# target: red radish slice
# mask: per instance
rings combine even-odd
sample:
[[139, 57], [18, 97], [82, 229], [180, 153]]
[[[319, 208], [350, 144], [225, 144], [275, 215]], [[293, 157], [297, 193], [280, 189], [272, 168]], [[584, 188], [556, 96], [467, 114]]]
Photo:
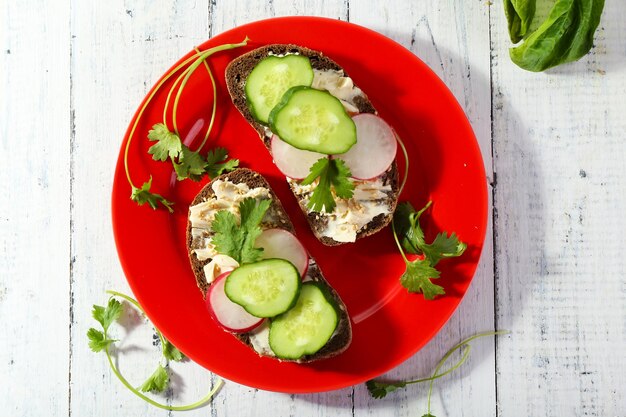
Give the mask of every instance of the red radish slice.
[[238, 333], [245, 333], [259, 326], [265, 319], [256, 317], [247, 312], [244, 308], [230, 300], [225, 293], [224, 286], [226, 278], [230, 273], [230, 270], [218, 276], [210, 287], [206, 299], [207, 306], [210, 314], [217, 323], [227, 331]]
[[307, 252], [295, 235], [283, 229], [274, 228], [263, 231], [259, 237], [255, 240], [255, 246], [264, 249], [263, 254], [263, 259], [277, 258], [286, 260], [290, 262], [295, 266], [302, 277], [305, 276], [308, 266], [309, 257]]
[[357, 142], [348, 152], [332, 156], [342, 159], [350, 169], [352, 177], [359, 179], [370, 179], [379, 176], [387, 170], [394, 160], [397, 152], [397, 142], [392, 128], [382, 119], [375, 115], [367, 113], [363, 113], [357, 115], [352, 118], [356, 126], [357, 134]]
[[310, 168], [318, 159], [327, 157], [327, 155], [319, 153], [298, 149], [280, 139], [277, 135], [273, 135], [271, 141], [271, 151], [275, 164], [284, 175], [296, 179], [304, 179], [309, 173]]

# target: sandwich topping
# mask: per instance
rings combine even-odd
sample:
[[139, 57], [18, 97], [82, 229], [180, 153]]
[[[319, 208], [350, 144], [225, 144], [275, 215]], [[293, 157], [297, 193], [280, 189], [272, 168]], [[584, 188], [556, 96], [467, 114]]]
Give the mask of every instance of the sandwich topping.
[[[337, 205], [333, 211], [329, 213], [321, 211], [317, 214], [323, 218], [326, 224], [325, 228], [318, 233], [321, 235], [342, 243], [355, 242], [359, 231], [377, 216], [382, 214], [387, 215], [392, 213], [387, 201], [392, 190], [391, 185], [383, 183], [382, 178], [379, 177], [373, 180], [355, 180], [353, 197], [348, 199], [336, 198]], [[287, 179], [292, 190], [306, 206], [317, 184], [301, 185], [298, 180]]]
[[[230, 212], [238, 218], [239, 214], [238, 206], [245, 198], [264, 199], [270, 199], [270, 190], [264, 187], [250, 188], [246, 183], [240, 183], [236, 184], [226, 180], [216, 180], [212, 185], [214, 195], [205, 201], [190, 207], [189, 210], [189, 219], [191, 223], [192, 244], [193, 252], [201, 262], [215, 257], [218, 253], [212, 240], [212, 235], [211, 226], [217, 212], [221, 210], [225, 210]], [[276, 223], [277, 217], [270, 206], [262, 222], [270, 224]]]

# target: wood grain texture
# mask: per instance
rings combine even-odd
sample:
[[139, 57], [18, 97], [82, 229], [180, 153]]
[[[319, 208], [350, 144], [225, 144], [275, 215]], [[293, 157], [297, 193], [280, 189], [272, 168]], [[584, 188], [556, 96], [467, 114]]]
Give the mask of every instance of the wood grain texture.
[[509, 45], [502, 7], [498, 2], [491, 9], [494, 151], [497, 180], [496, 193], [497, 326], [513, 330], [512, 338], [498, 342], [497, 361], [499, 416], [537, 415], [550, 416], [626, 416], [626, 355], [626, 290], [624, 257], [621, 253], [625, 243], [626, 222], [623, 215], [626, 208], [626, 119], [622, 116], [626, 97], [626, 3], [607, 2], [592, 52], [580, 61], [539, 74], [522, 71], [511, 63], [507, 49]]
[[[118, 414], [151, 416], [172, 414], [153, 407], [136, 397], [119, 382], [110, 370], [104, 355], [91, 352], [87, 345], [86, 332], [95, 322], [90, 315], [92, 304], [105, 304], [107, 300], [106, 289], [114, 289], [131, 294], [118, 261], [112, 233], [110, 204], [113, 175], [120, 144], [130, 119], [150, 87], [178, 58], [208, 37], [208, 17], [209, 3], [205, 1], [172, 1], [160, 1], [157, 8], [153, 2], [108, 1], [104, 2], [72, 1], [72, 112], [74, 116], [73, 177], [72, 243], [74, 264], [72, 278], [73, 320], [70, 324], [72, 337], [71, 366], [71, 414], [77, 416], [108, 416]], [[124, 325], [113, 330], [120, 340], [119, 368], [133, 385], [138, 386], [155, 370], [160, 353], [159, 346], [153, 343], [153, 331], [131, 312], [125, 316]], [[164, 403], [183, 404], [197, 400], [205, 394], [211, 384], [210, 373], [194, 364], [177, 364], [174, 368], [174, 391], [155, 398]], [[189, 417], [208, 414], [205, 408], [188, 413]]]
[[70, 149], [69, 44], [69, 4], [53, 5], [43, 1], [20, 2], [8, 0], [0, 3], [0, 152], [4, 155], [0, 172], [0, 332], [0, 401], [3, 412], [9, 415], [64, 415], [68, 412], [69, 292], [68, 272], [71, 267], [69, 260], [70, 198], [69, 179]]
[[[491, 145], [491, 128], [490, 61], [488, 21], [489, 10], [485, 2], [459, 2], [454, 0], [439, 2], [408, 2], [397, 0], [375, 3], [356, 1], [350, 2], [350, 21], [373, 29], [399, 42], [417, 55], [446, 83], [465, 111], [472, 125], [481, 148], [488, 180], [492, 178]], [[493, 298], [493, 257], [490, 225], [484, 249], [476, 276], [460, 307], [439, 334], [424, 348], [401, 366], [386, 375], [390, 379], [410, 379], [429, 375], [436, 364], [449, 348], [467, 336], [493, 328], [494, 303]], [[475, 342], [471, 357], [463, 368], [453, 376], [437, 382], [432, 402], [432, 410], [435, 415], [460, 416], [495, 416], [495, 358], [493, 337]], [[383, 401], [371, 399], [363, 387], [356, 387], [355, 415], [393, 415], [408, 416], [421, 415], [426, 412], [426, 399], [428, 387], [424, 385], [413, 386], [393, 394]]]

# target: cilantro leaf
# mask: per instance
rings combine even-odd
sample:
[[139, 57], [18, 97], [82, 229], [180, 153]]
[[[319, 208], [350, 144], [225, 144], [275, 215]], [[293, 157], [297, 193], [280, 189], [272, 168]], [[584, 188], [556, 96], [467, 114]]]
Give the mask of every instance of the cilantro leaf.
[[418, 254], [422, 254], [420, 247], [425, 244], [423, 231], [420, 226], [419, 219], [422, 213], [429, 208], [432, 202], [426, 203], [428, 204], [417, 213], [409, 201], [403, 203], [399, 204], [394, 214], [394, 224], [400, 237], [401, 237], [402, 245], [407, 253]]
[[153, 193], [150, 192], [152, 181], [152, 176], [149, 181], [144, 183], [140, 189], [132, 185], [131, 200], [141, 205], [148, 203], [150, 207], [156, 210], [160, 202], [171, 214], [173, 212], [173, 208], [171, 206], [175, 203], [169, 201], [159, 194]]
[[112, 298], [111, 297], [106, 308], [98, 305], [93, 305], [92, 315], [102, 326], [105, 331], [107, 331], [111, 323], [117, 320], [120, 316], [122, 311], [122, 307], [120, 302]]
[[182, 150], [182, 143], [179, 136], [175, 133], [170, 131], [164, 123], [154, 124], [148, 135], [148, 140], [157, 142], [149, 148], [148, 153], [152, 155], [154, 160], [162, 161], [166, 161], [168, 157], [173, 160], [178, 157]]
[[467, 247], [467, 245], [459, 240], [456, 234], [452, 233], [449, 237], [444, 231], [443, 233], [439, 233], [431, 244], [424, 244], [420, 247], [425, 256], [430, 262], [432, 266], [435, 266], [441, 259], [453, 257], [457, 257], [463, 254]]
[[178, 163], [173, 162], [174, 169], [177, 175], [177, 179], [180, 181], [189, 178], [195, 181], [199, 181], [205, 172], [205, 167], [206, 163], [200, 154], [192, 151], [187, 146], [183, 145], [178, 158]]
[[444, 288], [431, 282], [431, 279], [439, 278], [440, 272], [431, 266], [429, 260], [425, 259], [406, 263], [406, 270], [400, 278], [402, 285], [410, 292], [421, 292], [427, 300], [433, 300], [435, 296], [445, 294]]
[[89, 341], [89, 345], [90, 349], [94, 352], [99, 352], [105, 349], [112, 343], [117, 340], [105, 338], [104, 333], [94, 328], [90, 328], [87, 333]]
[[331, 171], [333, 174], [331, 177], [331, 182], [333, 185], [336, 195], [341, 198], [347, 199], [353, 197], [354, 185], [349, 179], [352, 174], [343, 160], [335, 158], [331, 160]]
[[406, 386], [406, 382], [390, 383], [392, 382], [383, 382], [374, 380], [370, 380], [366, 382], [366, 386], [371, 396], [376, 399], [382, 399], [388, 394], [398, 389]]
[[271, 200], [257, 200], [253, 198], [246, 198], [239, 204], [240, 218], [239, 225], [236, 216], [230, 212], [225, 210], [221, 210], [217, 212], [211, 226], [214, 235], [212, 241], [218, 252], [227, 255], [231, 257], [241, 264], [256, 262], [261, 258], [262, 253], [262, 249], [254, 247], [255, 240], [262, 232], [260, 224], [271, 203]]
[[211, 179], [224, 173], [229, 172], [238, 167], [239, 163], [239, 159], [231, 159], [227, 161], [226, 160], [228, 157], [228, 150], [221, 147], [217, 147], [207, 153], [205, 170], [208, 174]]
[[185, 357], [183, 353], [170, 342], [167, 339], [163, 338], [164, 342], [162, 349], [162, 352], [165, 359], [179, 362], [183, 360]]
[[437, 417], [435, 416], [430, 413], [426, 413], [428, 414], [425, 414], [421, 417]]
[[169, 377], [167, 372], [165, 368], [160, 364], [157, 367], [157, 368], [153, 374], [139, 387], [139, 390], [143, 392], [162, 392], [166, 389], [169, 382]]
[[336, 205], [331, 186], [339, 198], [351, 198], [353, 195], [354, 185], [349, 179], [351, 173], [349, 169], [341, 159], [330, 159], [325, 157], [318, 160], [311, 166], [309, 174], [301, 183], [303, 185], [309, 185], [319, 178], [319, 181], [312, 194], [307, 205], [310, 209], [320, 212], [323, 210], [328, 213], [332, 212]]

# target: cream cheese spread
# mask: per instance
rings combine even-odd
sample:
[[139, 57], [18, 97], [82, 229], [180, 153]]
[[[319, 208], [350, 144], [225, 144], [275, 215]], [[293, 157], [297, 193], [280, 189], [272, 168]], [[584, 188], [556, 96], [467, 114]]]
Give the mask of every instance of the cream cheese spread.
[[[384, 185], [382, 179], [379, 177], [374, 180], [354, 180], [355, 187], [353, 197], [348, 199], [335, 198], [336, 204], [335, 210], [331, 213], [322, 212], [318, 214], [327, 220], [326, 228], [321, 232], [322, 236], [330, 237], [338, 242], [352, 242], [356, 241], [357, 234], [360, 230], [377, 216], [381, 214], [390, 214], [390, 210], [386, 200], [391, 189], [391, 185]], [[287, 179], [294, 193], [302, 200], [303, 205], [307, 204], [316, 184], [302, 186], [297, 180]]]

